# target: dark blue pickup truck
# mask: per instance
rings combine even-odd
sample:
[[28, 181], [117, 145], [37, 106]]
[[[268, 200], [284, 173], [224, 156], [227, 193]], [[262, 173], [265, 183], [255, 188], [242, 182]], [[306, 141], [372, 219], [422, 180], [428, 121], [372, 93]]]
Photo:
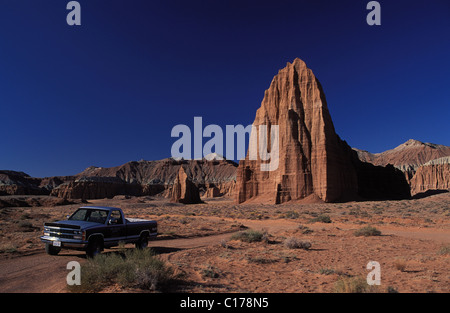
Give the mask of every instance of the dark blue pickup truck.
[[54, 222], [44, 223], [44, 234], [40, 237], [41, 241], [45, 243], [45, 249], [48, 254], [55, 255], [59, 253], [62, 248], [81, 250], [86, 251], [87, 256], [93, 257], [105, 248], [116, 246], [121, 242], [128, 243], [134, 243], [138, 249], [147, 247], [149, 239], [157, 236], [157, 222], [148, 220], [125, 218], [121, 209], [110, 207], [84, 206], [78, 209], [66, 220]]

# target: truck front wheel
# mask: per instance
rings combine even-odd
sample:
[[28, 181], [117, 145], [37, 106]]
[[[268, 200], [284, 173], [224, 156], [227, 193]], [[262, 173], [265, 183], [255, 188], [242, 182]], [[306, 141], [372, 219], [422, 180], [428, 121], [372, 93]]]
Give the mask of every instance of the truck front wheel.
[[100, 238], [94, 238], [90, 240], [86, 251], [86, 255], [91, 258], [93, 258], [97, 255], [100, 254], [103, 249], [103, 240]]
[[51, 244], [50, 243], [46, 243], [45, 246], [45, 250], [47, 254], [52, 255], [57, 255], [61, 250], [61, 248], [59, 247], [55, 247]]

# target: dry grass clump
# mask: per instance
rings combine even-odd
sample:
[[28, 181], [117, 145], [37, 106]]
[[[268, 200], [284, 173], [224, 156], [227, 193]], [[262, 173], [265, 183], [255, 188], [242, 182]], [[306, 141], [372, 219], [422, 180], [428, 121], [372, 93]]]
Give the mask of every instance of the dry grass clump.
[[219, 275], [219, 271], [213, 266], [208, 264], [206, 267], [201, 270], [201, 275], [204, 277], [213, 278], [217, 278], [221, 275]]
[[17, 246], [11, 243], [8, 243], [0, 245], [0, 254], [5, 253], [16, 253], [18, 250]]
[[354, 234], [356, 236], [366, 236], [364, 237], [373, 236], [379, 236], [381, 235], [381, 231], [380, 231], [374, 227], [370, 226], [367, 226], [355, 231]]
[[308, 241], [300, 240], [298, 238], [292, 237], [288, 237], [284, 242], [284, 246], [290, 249], [303, 249], [307, 250], [307, 249], [311, 248], [312, 244]]
[[339, 293], [373, 293], [379, 291], [377, 286], [367, 284], [367, 280], [359, 275], [355, 277], [345, 277], [341, 278], [335, 283], [334, 288], [334, 292]]
[[317, 222], [326, 223], [330, 223], [332, 222], [330, 216], [329, 216], [325, 214], [322, 214], [316, 217], [311, 219], [310, 222], [313, 223]]
[[450, 255], [450, 245], [445, 245], [441, 247], [438, 252], [439, 255]]
[[249, 230], [239, 232], [232, 235], [231, 240], [239, 240], [245, 242], [251, 243], [254, 242], [258, 242], [262, 241], [264, 237], [264, 233], [256, 230], [248, 229]]
[[402, 272], [404, 272], [406, 269], [407, 265], [407, 261], [403, 259], [396, 259], [394, 262], [394, 268]]
[[109, 286], [117, 284], [123, 288], [139, 288], [145, 290], [164, 290], [174, 278], [172, 269], [154, 255], [150, 249], [131, 249], [121, 253], [100, 254], [81, 265], [81, 285], [68, 286], [69, 290], [73, 292], [97, 292]]

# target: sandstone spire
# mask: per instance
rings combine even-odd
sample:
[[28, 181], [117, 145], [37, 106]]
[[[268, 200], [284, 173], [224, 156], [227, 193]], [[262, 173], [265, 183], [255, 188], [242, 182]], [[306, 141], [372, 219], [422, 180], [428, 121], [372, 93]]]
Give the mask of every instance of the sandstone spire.
[[197, 187], [188, 177], [182, 165], [180, 167], [178, 174], [173, 185], [171, 200], [173, 202], [177, 202], [187, 204], [201, 203], [199, 191]]
[[[265, 93], [261, 106], [257, 111], [253, 124], [257, 129], [259, 125], [266, 125], [270, 131], [271, 125], [279, 125], [279, 167], [273, 171], [260, 171], [261, 160], [250, 160], [248, 154], [245, 160], [240, 161], [237, 176], [237, 203], [248, 201], [275, 203], [312, 198], [328, 202], [351, 199], [356, 199], [358, 194], [370, 195], [374, 190], [377, 196], [382, 195], [386, 186], [381, 186], [385, 180], [390, 180], [394, 187], [390, 192], [396, 193], [397, 185], [401, 185], [403, 197], [406, 183], [401, 172], [396, 174], [394, 169], [377, 169], [372, 165], [366, 165], [359, 161], [355, 152], [336, 134], [321, 84], [304, 62], [298, 58], [279, 71], [272, 81], [269, 88]], [[405, 192], [409, 195], [409, 189]]]

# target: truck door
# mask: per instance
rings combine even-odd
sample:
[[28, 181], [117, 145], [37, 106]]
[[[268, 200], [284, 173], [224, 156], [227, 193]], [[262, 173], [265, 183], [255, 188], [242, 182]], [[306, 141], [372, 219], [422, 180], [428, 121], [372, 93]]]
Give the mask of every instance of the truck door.
[[118, 210], [112, 210], [110, 216], [110, 220], [109, 218], [107, 229], [108, 227], [108, 237], [110, 238], [105, 239], [105, 241], [109, 241], [113, 243], [116, 243], [121, 240], [125, 240], [126, 238], [126, 226], [125, 226], [123, 217], [120, 211]]

